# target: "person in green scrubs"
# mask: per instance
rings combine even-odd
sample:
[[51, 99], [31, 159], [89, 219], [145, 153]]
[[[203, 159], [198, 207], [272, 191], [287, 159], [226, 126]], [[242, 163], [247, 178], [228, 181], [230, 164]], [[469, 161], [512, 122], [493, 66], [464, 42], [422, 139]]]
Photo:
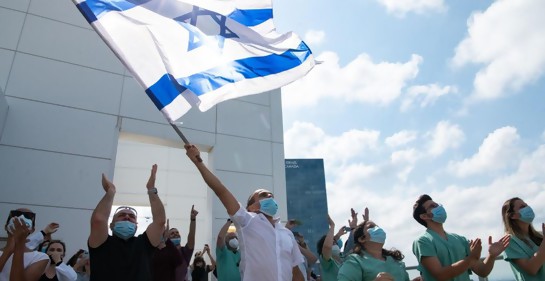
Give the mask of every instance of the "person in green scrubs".
[[409, 276], [402, 261], [405, 256], [398, 250], [385, 250], [384, 245], [386, 238], [386, 232], [372, 221], [363, 221], [354, 231], [354, 245], [353, 253], [348, 256], [340, 268], [338, 274], [338, 281], [409, 281]]
[[[545, 243], [543, 243], [543, 235], [537, 232], [532, 225], [535, 215], [531, 207], [525, 203], [522, 199], [516, 197], [510, 199], [505, 202], [502, 208], [502, 215], [505, 231], [511, 238], [509, 245], [505, 250], [503, 255], [504, 259], [510, 263], [513, 272], [517, 281], [541, 281], [545, 280]], [[542, 223], [542, 231], [545, 232], [545, 224]]]
[[492, 237], [488, 239], [489, 244], [488, 255], [484, 260], [480, 260], [482, 247], [480, 238], [469, 241], [463, 236], [446, 232], [444, 228], [444, 224], [447, 218], [447, 212], [443, 206], [433, 201], [429, 195], [424, 194], [419, 197], [413, 207], [413, 217], [417, 222], [426, 227], [426, 232], [416, 239], [413, 243], [413, 252], [419, 262], [418, 269], [425, 281], [445, 280], [454, 281], [470, 281], [470, 277], [471, 271], [482, 277], [486, 277], [492, 271], [495, 260], [506, 248], [509, 243], [509, 236], [506, 235], [496, 242], [492, 244]]
[[340, 256], [340, 247], [338, 241], [340, 241], [340, 236], [346, 233], [344, 227], [341, 227], [336, 235], [334, 235], [335, 224], [332, 219], [328, 215], [329, 224], [329, 228], [328, 233], [319, 240], [317, 244], [317, 249], [319, 256], [320, 265], [321, 269], [321, 281], [333, 281], [337, 280], [337, 276], [339, 268], [342, 263]]

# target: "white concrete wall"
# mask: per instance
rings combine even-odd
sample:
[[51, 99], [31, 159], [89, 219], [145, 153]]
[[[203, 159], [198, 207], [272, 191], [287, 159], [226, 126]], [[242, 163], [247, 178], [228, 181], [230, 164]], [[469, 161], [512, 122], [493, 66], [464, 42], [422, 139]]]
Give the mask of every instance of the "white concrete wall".
[[[9, 210], [23, 205], [38, 212], [37, 221], [40, 228], [50, 221], [60, 221], [61, 229], [55, 237], [66, 240], [70, 253], [85, 245], [89, 230], [89, 216], [103, 194], [100, 184], [100, 174], [104, 172], [114, 179], [120, 190], [116, 203], [141, 203], [145, 190], [136, 189], [136, 197], [126, 190], [148, 176], [149, 169], [134, 179], [116, 163], [119, 140], [140, 141], [171, 147], [182, 148], [179, 138], [145, 94], [79, 13], [72, 2], [67, 0], [0, 0], [0, 85], [4, 90], [6, 102], [0, 101], [0, 117], [7, 111], [4, 128], [0, 141], [0, 216], [7, 216]], [[209, 165], [242, 203], [257, 186], [272, 189], [281, 204], [280, 216], [286, 218], [286, 205], [282, 118], [280, 96], [278, 91], [227, 101], [204, 113], [192, 111], [182, 118], [182, 130], [190, 140], [207, 153]], [[196, 173], [196, 169], [180, 159], [181, 168], [189, 179], [187, 185], [180, 190], [160, 191], [167, 208], [167, 215], [175, 219], [183, 233], [189, 210], [187, 206], [177, 206], [172, 200], [193, 196], [190, 190], [205, 190], [208, 199], [199, 198], [195, 204], [206, 206], [198, 222], [198, 237], [213, 245], [216, 233], [227, 217], [225, 210], [206, 188]], [[161, 161], [143, 153], [140, 166], [150, 166], [153, 161]], [[176, 171], [162, 172], [160, 165], [161, 181], [167, 181]], [[9, 110], [1, 106], [7, 103]]]

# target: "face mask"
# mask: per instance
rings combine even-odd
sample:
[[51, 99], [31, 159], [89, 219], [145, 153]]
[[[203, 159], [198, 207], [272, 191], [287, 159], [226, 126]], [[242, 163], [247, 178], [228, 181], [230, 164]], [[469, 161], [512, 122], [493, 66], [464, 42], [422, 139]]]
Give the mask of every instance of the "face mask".
[[336, 241], [337, 246], [340, 248], [342, 248], [343, 244], [342, 239], [341, 241], [340, 239]]
[[372, 242], [384, 244], [386, 239], [386, 234], [384, 230], [378, 226], [376, 226], [367, 230], [370, 236], [370, 241]]
[[14, 219], [18, 218], [23, 220], [22, 224], [23, 223], [26, 224], [26, 225], [28, 229], [32, 229], [33, 225], [32, 220], [31, 220], [27, 218], [23, 216], [25, 215], [21, 215], [18, 217], [12, 217], [7, 227], [7, 231], [11, 234], [14, 234], [11, 232], [15, 229], [14, 220]]
[[234, 238], [232, 239], [228, 242], [228, 243], [231, 248], [236, 249], [238, 250], [239, 246], [239, 244], [238, 239]]
[[520, 209], [519, 212], [520, 216], [519, 220], [520, 220], [527, 223], [532, 223], [535, 217], [534, 211], [533, 210], [530, 206], [526, 206], [526, 207]]
[[119, 221], [115, 223], [113, 230], [113, 234], [120, 238], [124, 240], [126, 240], [134, 236], [134, 235], [136, 231], [136, 224], [129, 221]]
[[445, 223], [446, 219], [447, 219], [447, 215], [446, 211], [442, 205], [440, 205], [432, 209], [433, 218], [432, 219], [434, 222], [441, 223], [441, 224]]
[[172, 243], [176, 246], [180, 245], [181, 239], [182, 238], [172, 238], [170, 239]]
[[259, 201], [260, 203], [260, 211], [265, 214], [272, 217], [275, 216], [278, 210], [278, 205], [274, 199], [275, 198], [267, 198]]
[[338, 245], [333, 245], [332, 248], [332, 255], [337, 256], [341, 255], [340, 254], [340, 249]]

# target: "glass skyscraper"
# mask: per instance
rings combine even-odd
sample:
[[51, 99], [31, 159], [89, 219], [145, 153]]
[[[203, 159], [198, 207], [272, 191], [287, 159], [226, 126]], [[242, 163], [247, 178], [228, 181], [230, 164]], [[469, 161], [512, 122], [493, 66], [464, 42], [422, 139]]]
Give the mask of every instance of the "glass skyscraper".
[[327, 217], [328, 211], [324, 167], [323, 159], [285, 159], [287, 204], [288, 218], [296, 220], [302, 224], [295, 227], [292, 231], [301, 233], [313, 253], [317, 254], [316, 243], [328, 230], [328, 221]]

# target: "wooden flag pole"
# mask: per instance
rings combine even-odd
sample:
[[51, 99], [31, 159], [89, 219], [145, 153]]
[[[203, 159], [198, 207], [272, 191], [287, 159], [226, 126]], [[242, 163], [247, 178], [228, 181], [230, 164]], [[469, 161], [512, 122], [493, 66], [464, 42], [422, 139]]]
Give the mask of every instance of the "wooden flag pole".
[[[188, 140], [178, 127], [173, 123], [171, 122], [169, 122], [170, 124], [185, 144], [190, 144]], [[201, 156], [197, 156], [197, 160], [200, 162], [202, 162], [202, 158], [199, 157]]]

